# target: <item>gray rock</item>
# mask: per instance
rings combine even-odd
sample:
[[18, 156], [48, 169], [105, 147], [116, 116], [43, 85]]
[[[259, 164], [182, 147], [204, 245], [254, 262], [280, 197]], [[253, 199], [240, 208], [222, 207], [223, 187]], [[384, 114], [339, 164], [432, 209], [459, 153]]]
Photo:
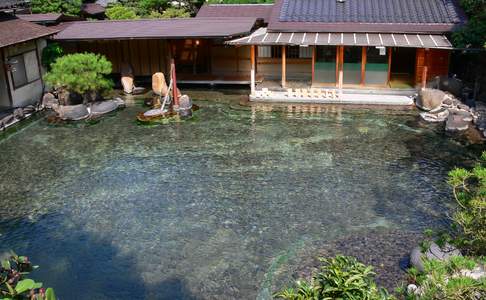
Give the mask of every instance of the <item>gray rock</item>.
[[465, 111], [460, 109], [449, 109], [449, 112], [455, 116], [455, 117], [460, 118], [464, 121], [466, 122], [470, 122], [473, 121], [473, 116], [469, 111]]
[[25, 117], [25, 116], [24, 112], [22, 108], [16, 108], [13, 112], [14, 117], [18, 119], [21, 119]]
[[74, 121], [81, 120], [87, 118], [90, 114], [88, 110], [86, 105], [82, 104], [78, 104], [80, 105], [62, 106], [57, 106], [55, 109], [56, 113], [57, 112], [59, 117], [64, 120], [70, 120]]
[[435, 109], [440, 106], [441, 106], [446, 97], [446, 93], [440, 90], [425, 88], [427, 89], [422, 89], [418, 98], [417, 97], [416, 105], [420, 108], [426, 111], [429, 111]]
[[420, 113], [421, 118], [426, 121], [429, 122], [443, 122], [447, 119], [449, 115], [449, 111], [446, 109], [444, 108], [440, 109], [440, 110], [432, 112], [424, 112]]
[[47, 108], [50, 109], [51, 109], [53, 105], [59, 104], [59, 102], [57, 98], [51, 93], [45, 93], [42, 100], [42, 105]]
[[[119, 99], [115, 99], [117, 100], [110, 100], [94, 102], [90, 105], [90, 111], [91, 115], [96, 116], [108, 113], [113, 111], [124, 105], [124, 104], [123, 100]], [[119, 100], [123, 101], [121, 102], [121, 104]]]
[[454, 132], [467, 130], [469, 127], [470, 122], [469, 121], [465, 121], [462, 116], [453, 114], [449, 114], [449, 116], [446, 122], [446, 128], [445, 126], [446, 131]]
[[428, 250], [424, 253], [422, 252], [421, 247], [417, 247], [412, 250], [410, 257], [410, 262], [412, 266], [416, 268], [423, 273], [424, 269], [423, 259], [433, 259], [442, 261], [446, 261], [455, 256], [462, 256], [461, 252], [456, 248], [450, 244], [446, 243], [443, 248], [439, 247], [435, 242], [432, 242]]

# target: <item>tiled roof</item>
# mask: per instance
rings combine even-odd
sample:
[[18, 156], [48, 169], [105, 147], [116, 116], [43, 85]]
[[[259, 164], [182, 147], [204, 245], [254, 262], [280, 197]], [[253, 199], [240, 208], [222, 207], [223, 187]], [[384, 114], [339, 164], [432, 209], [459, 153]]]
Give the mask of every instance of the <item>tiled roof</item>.
[[341, 2], [334, 0], [279, 0], [272, 13], [269, 29], [286, 31], [290, 30], [339, 32], [358, 31], [386, 32], [390, 31], [407, 32], [445, 32], [453, 30], [456, 26], [465, 23], [465, 17], [456, 0], [345, 0]]
[[250, 33], [256, 22], [256, 18], [193, 18], [171, 19], [128, 20], [119, 20], [73, 22], [53, 38], [60, 40], [85, 40], [108, 39], [140, 39], [163, 38], [167, 39], [172, 38], [176, 39], [181, 38], [227, 38], [239, 36]]
[[0, 48], [3, 47], [23, 42], [47, 36], [53, 34], [57, 32], [57, 30], [43, 26], [39, 25], [26, 21], [5, 13], [0, 12]]
[[60, 19], [63, 15], [60, 13], [45, 13], [43, 14], [16, 14], [17, 17], [23, 20], [36, 23], [52, 22], [56, 22], [60, 20]]
[[268, 22], [273, 8], [273, 4], [206, 4], [201, 7], [196, 16], [197, 18], [204, 17], [256, 17], [257, 19], [261, 19], [265, 22]]
[[82, 7], [82, 12], [83, 12], [89, 15], [94, 15], [101, 14], [105, 13], [105, 9], [101, 4], [93, 3], [84, 3]]

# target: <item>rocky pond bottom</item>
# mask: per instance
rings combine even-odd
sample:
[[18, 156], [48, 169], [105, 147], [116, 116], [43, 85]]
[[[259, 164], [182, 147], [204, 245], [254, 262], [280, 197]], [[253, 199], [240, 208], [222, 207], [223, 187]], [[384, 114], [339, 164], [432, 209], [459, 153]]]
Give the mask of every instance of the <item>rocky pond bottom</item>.
[[135, 123], [136, 114], [146, 109], [136, 102], [94, 124], [51, 125], [44, 119], [32, 121], [14, 133], [3, 134], [0, 138], [0, 253], [11, 249], [31, 257], [32, 261], [41, 266], [34, 274], [35, 279], [55, 288], [60, 299], [266, 299], [277, 289], [308, 273], [319, 255], [342, 253], [355, 256], [376, 266], [381, 284], [391, 287], [394, 280], [401, 278], [400, 263], [419, 239], [424, 228], [445, 226], [447, 212], [453, 203], [445, 180], [447, 173], [454, 165], [472, 162], [478, 153], [444, 136], [440, 130], [421, 124], [417, 113], [399, 113], [333, 109], [319, 113], [253, 111], [230, 104], [196, 101], [201, 108], [191, 121], [148, 127]]

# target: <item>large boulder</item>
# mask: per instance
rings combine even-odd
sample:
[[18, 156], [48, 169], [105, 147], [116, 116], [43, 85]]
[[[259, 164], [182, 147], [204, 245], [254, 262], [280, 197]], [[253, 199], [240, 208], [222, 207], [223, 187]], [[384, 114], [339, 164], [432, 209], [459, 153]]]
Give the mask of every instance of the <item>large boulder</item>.
[[153, 74], [152, 79], [152, 91], [157, 95], [161, 96], [165, 96], [168, 90], [168, 87], [165, 78], [164, 74], [160, 72]]
[[446, 98], [446, 93], [440, 90], [435, 89], [425, 88], [420, 91], [420, 94], [416, 102], [416, 105], [420, 108], [426, 111], [434, 110], [439, 108], [442, 104], [442, 103]]
[[57, 113], [59, 117], [60, 118], [64, 120], [70, 120], [75, 121], [79, 120], [86, 119], [90, 114], [86, 105], [82, 104], [78, 105], [62, 106], [58, 106], [54, 107], [54, 109]]
[[192, 116], [192, 102], [189, 96], [185, 95], [182, 95], [179, 99], [179, 115], [182, 117], [188, 117]]
[[121, 98], [117, 98], [113, 100], [100, 101], [91, 103], [90, 108], [90, 114], [93, 116], [97, 116], [108, 113], [114, 111], [119, 108], [124, 106], [124, 102]]
[[121, 78], [121, 82], [123, 89], [123, 90], [126, 94], [130, 94], [133, 92], [134, 88], [134, 80], [133, 76], [129, 75], [127, 76], [122, 76]]
[[446, 261], [450, 259], [455, 256], [462, 256], [461, 252], [455, 247], [447, 243], [442, 247], [441, 247], [434, 242], [433, 241], [427, 251], [423, 252], [421, 247], [417, 247], [412, 250], [410, 257], [410, 261], [411, 265], [417, 269], [422, 272], [424, 271], [424, 259]]

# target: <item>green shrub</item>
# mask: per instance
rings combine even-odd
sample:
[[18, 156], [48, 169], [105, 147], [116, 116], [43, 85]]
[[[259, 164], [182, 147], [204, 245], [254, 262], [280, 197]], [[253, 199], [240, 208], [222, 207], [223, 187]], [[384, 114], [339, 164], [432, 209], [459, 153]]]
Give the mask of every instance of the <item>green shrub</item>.
[[484, 265], [484, 260], [461, 257], [452, 257], [450, 261], [424, 260], [424, 272], [420, 273], [414, 268], [409, 270], [411, 281], [419, 286], [418, 290], [405, 295], [407, 300], [470, 300], [485, 299], [486, 295], [486, 278], [482, 278], [477, 280], [463, 275], [460, 271], [471, 270], [480, 265]]
[[374, 280], [374, 273], [371, 266], [366, 266], [358, 261], [354, 257], [336, 256], [335, 258], [329, 259], [319, 259], [323, 264], [320, 268], [319, 272], [313, 275], [310, 282], [302, 281], [296, 281], [296, 288], [289, 288], [275, 294], [275, 298], [291, 300], [301, 300], [338, 299], [361, 300], [382, 300], [393, 299], [385, 289], [378, 288]]
[[486, 152], [484, 152], [479, 163], [471, 170], [467, 170], [462, 168], [456, 168], [449, 173], [449, 178], [448, 183], [452, 186], [454, 197], [458, 205], [458, 207], [452, 216], [452, 220], [456, 223], [454, 225], [456, 242], [463, 248], [471, 254], [478, 255], [486, 255], [486, 168], [484, 164], [486, 161]]
[[108, 19], [115, 20], [120, 20], [137, 19], [139, 18], [133, 8], [124, 6], [119, 4], [117, 4], [106, 9], [105, 13]]
[[67, 55], [59, 58], [52, 65], [52, 69], [45, 76], [46, 83], [57, 89], [78, 93], [85, 96], [90, 93], [107, 91], [111, 89], [113, 85], [112, 81], [107, 76], [112, 72], [112, 64], [102, 55], [90, 53], [79, 53]]
[[162, 13], [161, 17], [164, 18], [186, 18], [190, 17], [190, 13], [186, 11], [187, 10], [181, 8], [177, 8], [171, 7], [172, 8], [168, 8]]
[[0, 272], [0, 299], [7, 300], [14, 300], [12, 299], [20, 300], [24, 299], [39, 300], [55, 300], [56, 298], [54, 291], [51, 287], [46, 289], [42, 288], [42, 283], [26, 278], [27, 275], [33, 270], [37, 268], [37, 266], [33, 266], [27, 256], [19, 256], [14, 253], [11, 256], [1, 261]]
[[60, 57], [64, 54], [63, 48], [58, 44], [60, 43], [49, 43], [43, 50], [42, 52], [42, 56], [41, 61], [43, 66], [50, 70], [52, 64]]

